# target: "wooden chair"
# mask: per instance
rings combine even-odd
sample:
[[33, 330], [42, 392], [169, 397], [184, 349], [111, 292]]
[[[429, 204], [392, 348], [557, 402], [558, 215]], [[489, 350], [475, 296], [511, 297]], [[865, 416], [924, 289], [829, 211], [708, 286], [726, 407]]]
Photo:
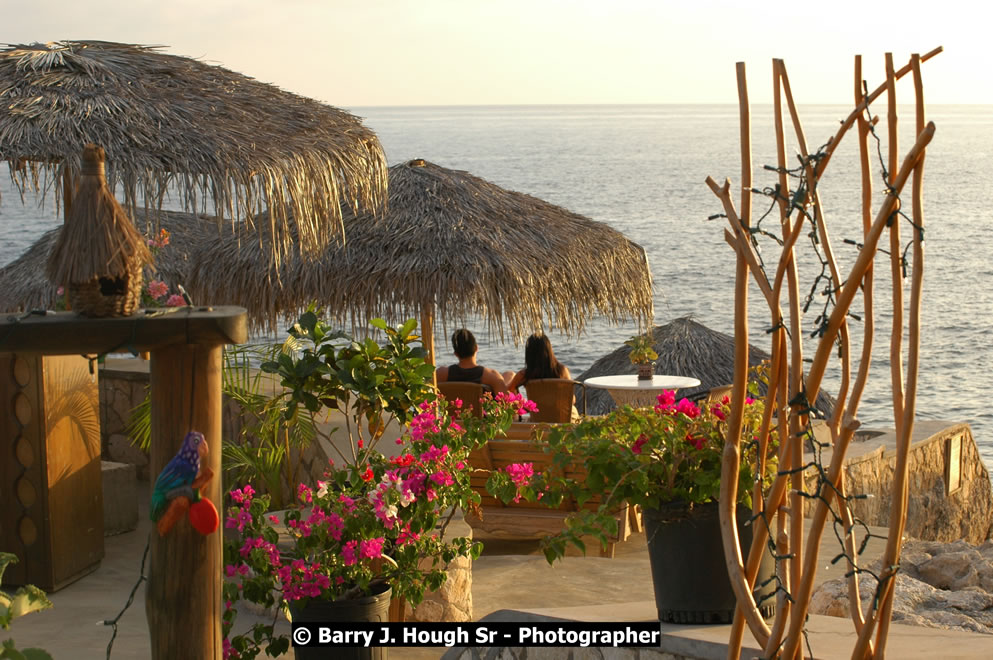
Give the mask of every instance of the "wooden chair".
[[730, 396], [733, 385], [721, 385], [713, 388], [709, 390], [697, 393], [692, 398], [693, 402], [699, 404], [709, 404], [720, 403], [725, 396]]
[[464, 404], [471, 406], [474, 416], [480, 417], [482, 412], [480, 402], [484, 393], [490, 389], [478, 383], [457, 381], [453, 382], [445, 382], [438, 383], [438, 391], [449, 401], [453, 401], [460, 398]]
[[[481, 497], [478, 509], [466, 511], [465, 520], [474, 529], [503, 538], [516, 539], [536, 539], [559, 532], [564, 528], [566, 517], [581, 508], [596, 512], [601, 500], [596, 496], [581, 506], [574, 500], [564, 500], [558, 509], [552, 509], [540, 503], [532, 503], [525, 500], [505, 504], [487, 492], [485, 485], [492, 471], [503, 469], [512, 464], [531, 463], [535, 473], [550, 471], [563, 472], [563, 476], [575, 479], [583, 479], [586, 473], [581, 466], [571, 464], [564, 466], [554, 465], [543, 444], [534, 437], [548, 430], [548, 424], [515, 423], [507, 434], [507, 439], [494, 439], [471, 453], [468, 460], [471, 470], [470, 481], [472, 489]], [[633, 533], [640, 530], [641, 520], [633, 508], [624, 503], [614, 514], [617, 525], [617, 534], [608, 540], [606, 549], [593, 542], [602, 557], [613, 557], [616, 544], [625, 540]]]
[[571, 421], [571, 414], [575, 399], [575, 385], [581, 386], [582, 394], [581, 398], [582, 402], [581, 414], [586, 414], [586, 389], [584, 383], [569, 379], [534, 379], [525, 383], [528, 398], [536, 403], [539, 412], [531, 414], [531, 422], [559, 423]]

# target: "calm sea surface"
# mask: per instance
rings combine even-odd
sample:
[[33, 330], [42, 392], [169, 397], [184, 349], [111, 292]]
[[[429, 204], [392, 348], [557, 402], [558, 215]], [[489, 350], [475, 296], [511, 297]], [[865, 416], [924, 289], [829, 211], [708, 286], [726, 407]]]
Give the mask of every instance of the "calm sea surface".
[[[528, 193], [611, 225], [646, 248], [655, 281], [656, 324], [687, 315], [715, 330], [733, 334], [734, 255], [722, 238], [726, 220], [706, 220], [722, 208], [703, 181], [708, 176], [740, 182], [737, 108], [733, 106], [560, 106], [353, 108], [379, 136], [391, 165], [416, 157], [470, 172], [511, 190]], [[989, 206], [993, 190], [988, 164], [993, 156], [993, 106], [930, 106], [927, 113], [938, 129], [927, 154], [925, 177], [926, 264], [918, 418], [969, 422], [988, 465], [993, 465], [993, 347], [989, 338], [993, 314], [993, 214]], [[858, 148], [848, 135], [832, 159], [820, 189], [836, 255], [845, 273], [853, 262], [857, 249], [841, 241], [860, 237]], [[5, 175], [0, 181], [0, 264], [10, 262], [57, 221], [51, 196], [42, 209], [33, 197], [22, 204]], [[877, 340], [870, 383], [859, 416], [868, 426], [892, 426], [889, 399], [889, 266], [876, 271]], [[577, 375], [637, 330], [593, 321], [580, 338], [551, 335], [558, 355]], [[761, 167], [776, 162], [770, 106], [752, 108], [753, 169], [756, 188], [774, 185], [775, 179]], [[849, 109], [841, 106], [813, 106], [800, 109], [808, 145], [814, 150], [832, 136]], [[463, 324], [480, 330], [481, 362], [499, 369], [516, 369], [523, 365], [523, 349], [486, 336], [481, 321], [453, 319], [447, 329]], [[768, 314], [751, 287], [751, 343], [767, 349]], [[900, 119], [901, 158], [914, 139], [912, 109], [904, 108]], [[805, 256], [803, 282], [811, 283], [813, 260]], [[447, 341], [439, 328], [439, 355], [447, 355]], [[817, 302], [804, 321], [811, 330]], [[753, 204], [758, 213], [767, 206], [762, 197]], [[852, 335], [861, 336], [860, 324], [853, 324]], [[828, 391], [836, 390], [836, 370]], [[885, 119], [885, 106], [874, 108]], [[766, 255], [779, 254], [768, 244]]]

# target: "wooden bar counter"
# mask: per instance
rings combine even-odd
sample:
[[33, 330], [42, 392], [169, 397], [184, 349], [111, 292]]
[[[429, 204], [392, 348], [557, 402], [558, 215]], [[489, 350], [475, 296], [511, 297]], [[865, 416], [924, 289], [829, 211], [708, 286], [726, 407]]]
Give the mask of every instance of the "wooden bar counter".
[[[60, 447], [49, 444], [48, 453], [28, 457], [21, 441], [28, 414], [21, 389], [25, 388], [25, 365], [35, 364], [46, 356], [62, 355], [93, 356], [103, 353], [130, 351], [150, 351], [151, 423], [150, 473], [152, 481], [178, 450], [188, 430], [203, 432], [210, 452], [204, 460], [215, 476], [201, 492], [223, 514], [221, 471], [221, 359], [223, 345], [247, 341], [247, 313], [242, 307], [182, 307], [140, 312], [126, 318], [88, 319], [71, 312], [11, 315], [0, 320], [0, 370], [7, 366], [0, 383], [0, 395], [4, 395], [0, 445], [9, 468], [0, 472], [2, 493], [27, 492], [23, 476], [39, 466], [30, 459], [43, 459], [50, 464], [59, 462]], [[165, 538], [151, 533], [146, 606], [153, 658], [221, 658], [221, 623], [222, 530], [203, 537], [183, 518]], [[19, 534], [34, 523], [23, 523], [32, 516], [23, 502], [15, 502], [0, 528], [0, 544], [10, 534]], [[37, 493], [30, 503], [47, 504], [48, 493]], [[98, 450], [93, 457], [98, 478], [100, 456]], [[19, 447], [29, 464], [25, 466], [18, 458]], [[99, 489], [101, 483], [97, 480], [84, 486]], [[54, 536], [63, 530], [51, 529]], [[28, 555], [39, 551], [27, 548]]]

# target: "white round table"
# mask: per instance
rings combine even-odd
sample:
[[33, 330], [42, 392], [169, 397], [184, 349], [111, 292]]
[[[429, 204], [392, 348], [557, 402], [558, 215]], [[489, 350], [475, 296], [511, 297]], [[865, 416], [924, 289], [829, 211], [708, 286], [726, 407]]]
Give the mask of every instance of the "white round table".
[[683, 388], [692, 388], [700, 385], [700, 379], [689, 377], [662, 375], [653, 375], [652, 380], [638, 380], [636, 373], [595, 377], [584, 380], [586, 387], [607, 390], [617, 405], [630, 405], [634, 407], [654, 406], [657, 400], [657, 396], [664, 390], [677, 390]]

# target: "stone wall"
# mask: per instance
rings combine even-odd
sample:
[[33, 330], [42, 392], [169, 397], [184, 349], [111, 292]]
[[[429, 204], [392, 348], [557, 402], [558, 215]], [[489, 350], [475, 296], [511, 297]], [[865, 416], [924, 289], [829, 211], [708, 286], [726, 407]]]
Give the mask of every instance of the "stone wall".
[[[990, 537], [993, 530], [993, 492], [988, 471], [980, 456], [968, 424], [929, 420], [916, 422], [909, 458], [909, 497], [905, 534], [910, 537], [935, 541], [954, 541], [962, 539], [974, 544], [981, 543]], [[853, 443], [845, 462], [847, 493], [867, 496], [853, 501], [853, 514], [868, 525], [889, 527], [893, 495], [893, 481], [896, 464], [895, 431], [878, 431], [861, 434], [864, 439]], [[954, 462], [952, 477], [958, 472], [958, 488], [948, 488], [949, 462]], [[814, 487], [814, 475], [812, 471], [808, 476], [808, 492]], [[810, 499], [806, 504], [808, 516], [816, 501]], [[827, 455], [824, 460], [825, 466], [831, 456]], [[949, 452], [954, 445], [958, 450]]]
[[117, 360], [109, 359], [107, 364], [101, 367], [99, 374], [101, 440], [102, 438], [102, 458], [107, 461], [131, 464], [135, 466], [137, 479], [149, 481], [148, 466], [148, 454], [133, 446], [127, 434], [128, 421], [132, 410], [144, 400], [149, 382], [148, 362], [141, 360]]
[[[449, 564], [447, 571], [447, 580], [438, 591], [426, 593], [424, 600], [414, 609], [409, 603], [405, 604], [405, 620], [426, 622], [431, 621], [458, 622], [468, 622], [473, 620], [472, 587], [472, 560], [467, 557], [460, 557]], [[473, 529], [458, 516], [449, 524], [445, 538], [473, 537]]]

